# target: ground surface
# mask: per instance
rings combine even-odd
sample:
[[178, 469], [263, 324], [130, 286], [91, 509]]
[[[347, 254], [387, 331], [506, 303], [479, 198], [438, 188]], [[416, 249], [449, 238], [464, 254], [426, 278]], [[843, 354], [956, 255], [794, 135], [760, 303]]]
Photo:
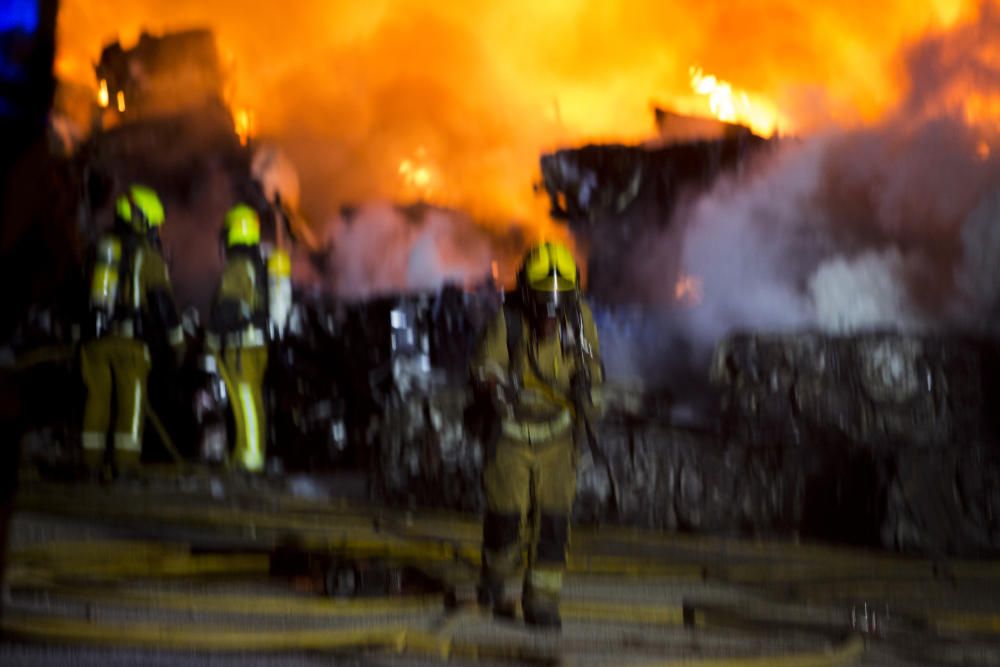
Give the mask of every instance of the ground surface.
[[[474, 582], [478, 566], [479, 523], [471, 516], [380, 510], [364, 503], [348, 480], [270, 482], [216, 477], [194, 472], [181, 477], [160, 472], [147, 479], [109, 486], [54, 484], [29, 479], [22, 485], [12, 537], [0, 654], [0, 665], [395, 665], [478, 664], [653, 665], [819, 665], [1000, 664], [1000, 563], [919, 560], [844, 548], [665, 535], [608, 527], [581, 527], [575, 530], [563, 606], [564, 628], [561, 635], [528, 630], [518, 621], [495, 620], [474, 605]], [[335, 558], [348, 581], [360, 561], [365, 573], [408, 570], [401, 578], [362, 597], [328, 597], [321, 593], [326, 572]], [[295, 575], [273, 573], [270, 553], [280, 545], [296, 556]], [[438, 590], [413, 590], [416, 570], [438, 582]]]

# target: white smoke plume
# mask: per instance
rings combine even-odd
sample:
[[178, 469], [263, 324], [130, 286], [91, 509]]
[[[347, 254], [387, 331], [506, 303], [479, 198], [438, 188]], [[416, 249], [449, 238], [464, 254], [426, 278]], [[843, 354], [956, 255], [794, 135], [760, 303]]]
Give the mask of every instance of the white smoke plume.
[[497, 259], [497, 240], [460, 213], [428, 207], [399, 208], [387, 203], [373, 203], [333, 219], [324, 230], [325, 244], [329, 247], [328, 270], [322, 279], [339, 296], [352, 299], [369, 297], [390, 292], [435, 289], [448, 282], [466, 286], [485, 280], [490, 274], [492, 261]]
[[897, 112], [873, 126], [835, 131], [800, 142], [789, 140], [748, 174], [723, 181], [679, 214], [673, 224], [684, 225], [682, 268], [702, 280], [703, 301], [684, 316], [690, 336], [709, 344], [735, 329], [785, 330], [809, 327], [841, 332], [872, 328], [974, 327], [989, 319], [1000, 294], [1000, 162], [996, 130], [970, 116], [969, 96], [1000, 100], [1000, 61], [987, 55], [1000, 39], [1000, 15], [985, 5], [977, 21], [944, 34], [928, 37], [909, 50], [905, 61], [912, 86]]

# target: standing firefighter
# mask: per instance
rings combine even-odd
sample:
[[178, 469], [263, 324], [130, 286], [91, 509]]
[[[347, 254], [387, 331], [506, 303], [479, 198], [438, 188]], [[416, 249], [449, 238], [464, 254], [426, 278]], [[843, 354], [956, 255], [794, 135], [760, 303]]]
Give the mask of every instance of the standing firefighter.
[[518, 569], [524, 543], [528, 545], [528, 562], [523, 584], [522, 607], [526, 623], [557, 628], [561, 626], [558, 606], [565, 564], [570, 516], [576, 492], [576, 470], [575, 425], [590, 423], [600, 412], [599, 388], [603, 380], [596, 330], [590, 309], [579, 293], [579, 273], [571, 253], [560, 244], [544, 243], [528, 252], [518, 276], [518, 295], [508, 302], [489, 326], [475, 353], [472, 370], [474, 382], [490, 395], [498, 413], [499, 436], [494, 446], [490, 446], [483, 477], [487, 506], [483, 532], [483, 566], [478, 600], [501, 615], [511, 615], [513, 604], [504, 598], [504, 581]]
[[[268, 293], [268, 273], [260, 247], [260, 224], [257, 212], [246, 204], [239, 204], [230, 210], [225, 217], [223, 235], [226, 248], [226, 263], [212, 309], [211, 326], [214, 342], [220, 349], [222, 362], [221, 366], [230, 396], [236, 435], [231, 461], [237, 467], [253, 472], [263, 471], [265, 462], [266, 418], [263, 396], [263, 384], [267, 361]], [[287, 255], [275, 255], [287, 259]]]
[[107, 434], [111, 423], [112, 396], [116, 400], [112, 459], [119, 471], [136, 469], [140, 460], [150, 356], [147, 340], [164, 337], [180, 353], [184, 341], [165, 261], [159, 247], [158, 233], [165, 216], [161, 201], [153, 189], [140, 185], [133, 185], [116, 200], [114, 228], [100, 239], [94, 261], [90, 295], [90, 329], [80, 352], [81, 371], [87, 390], [82, 440], [85, 461], [92, 470], [99, 470], [105, 461]]

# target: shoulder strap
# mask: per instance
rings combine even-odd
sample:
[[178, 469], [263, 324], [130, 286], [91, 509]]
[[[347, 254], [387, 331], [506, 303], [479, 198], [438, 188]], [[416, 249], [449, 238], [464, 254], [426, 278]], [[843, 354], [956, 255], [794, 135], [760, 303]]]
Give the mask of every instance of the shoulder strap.
[[520, 377], [521, 373], [519, 366], [520, 355], [519, 352], [523, 337], [523, 323], [520, 309], [508, 301], [504, 303], [502, 307], [505, 323], [509, 370], [510, 374], [514, 377]]
[[267, 262], [258, 246], [253, 255], [253, 264], [256, 274], [255, 286], [257, 290], [259, 310], [259, 316], [266, 321], [270, 316], [270, 305], [269, 301], [270, 293], [269, 286], [270, 276], [268, 272]]
[[122, 307], [130, 316], [134, 316], [134, 304], [136, 297], [134, 293], [134, 282], [136, 246], [135, 240], [126, 234], [116, 235], [120, 242], [121, 252], [119, 263], [119, 277], [118, 306]]

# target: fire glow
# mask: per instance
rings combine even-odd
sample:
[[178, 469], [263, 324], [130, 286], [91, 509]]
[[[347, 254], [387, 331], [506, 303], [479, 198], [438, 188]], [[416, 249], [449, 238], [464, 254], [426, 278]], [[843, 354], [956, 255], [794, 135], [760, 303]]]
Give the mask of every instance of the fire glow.
[[[977, 0], [788, 3], [784, 0], [737, 3], [631, 0], [608, 4], [560, 0], [513, 0], [476, 7], [454, 0], [428, 4], [409, 0], [383, 0], [373, 3], [262, 3], [250, 13], [243, 2], [66, 0], [59, 5], [58, 63], [93, 63], [116, 32], [128, 49], [143, 29], [159, 34], [183, 26], [212, 27], [223, 53], [232, 55], [233, 109], [254, 109], [253, 115], [233, 117], [241, 143], [257, 136], [278, 142], [301, 169], [304, 192], [310, 192], [311, 219], [327, 219], [345, 202], [409, 199], [446, 203], [490, 224], [526, 223], [539, 235], [556, 236], [544, 202], [532, 192], [540, 153], [559, 147], [594, 142], [642, 142], [655, 134], [650, 102], [686, 114], [706, 115], [747, 125], [764, 136], [791, 131], [801, 135], [837, 124], [858, 124], [879, 120], [907, 94], [899, 60], [906, 47], [929, 33], [952, 29], [980, 11]], [[996, 114], [992, 101], [969, 104], [970, 117]], [[434, 160], [413, 153], [421, 145]], [[98, 88], [92, 74], [81, 83]], [[79, 73], [66, 65], [60, 73]]]
[[696, 276], [684, 274], [680, 276], [675, 283], [674, 288], [674, 298], [676, 302], [682, 305], [696, 305], [702, 300], [702, 289], [701, 280]]
[[430, 202], [434, 195], [434, 178], [430, 167], [422, 162], [426, 155], [426, 151], [422, 148], [417, 151], [417, 158], [405, 158], [400, 161], [397, 171], [402, 181], [402, 190], [401, 195], [405, 198], [414, 197], [421, 201]]

